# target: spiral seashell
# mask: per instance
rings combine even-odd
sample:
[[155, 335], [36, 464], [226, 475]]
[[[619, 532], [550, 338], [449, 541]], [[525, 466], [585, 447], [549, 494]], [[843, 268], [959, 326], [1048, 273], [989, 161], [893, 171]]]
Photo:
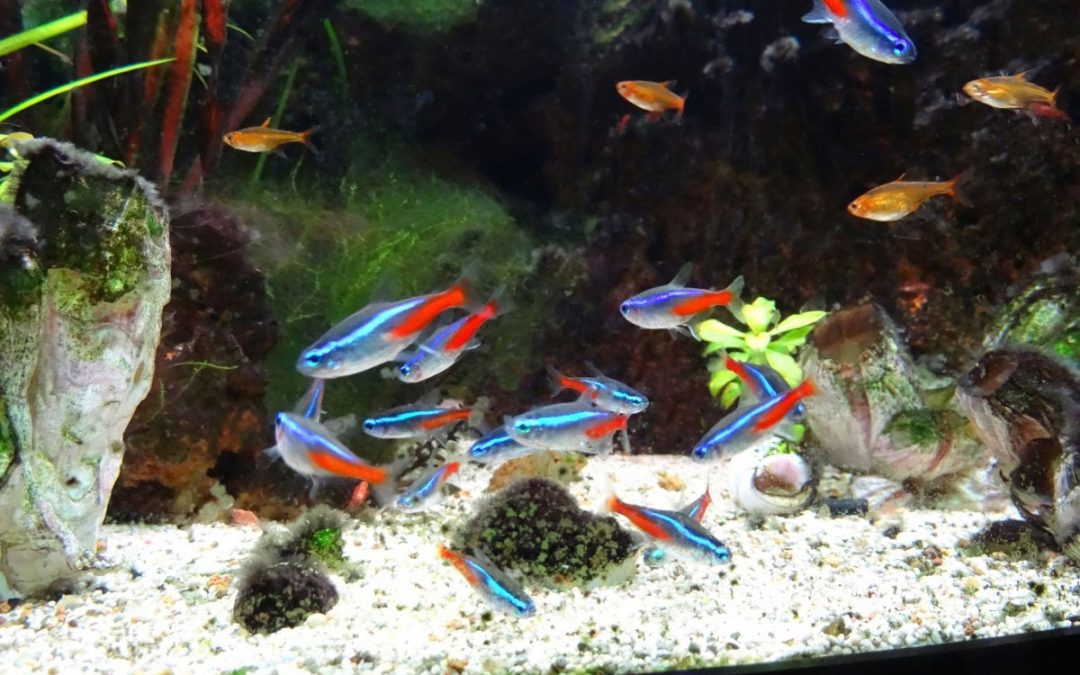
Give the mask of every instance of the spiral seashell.
[[731, 488], [736, 502], [740, 507], [753, 514], [790, 514], [801, 510], [810, 504], [816, 493], [817, 475], [813, 467], [801, 454], [785, 453], [767, 455], [760, 451], [748, 451], [733, 457], [731, 465]]

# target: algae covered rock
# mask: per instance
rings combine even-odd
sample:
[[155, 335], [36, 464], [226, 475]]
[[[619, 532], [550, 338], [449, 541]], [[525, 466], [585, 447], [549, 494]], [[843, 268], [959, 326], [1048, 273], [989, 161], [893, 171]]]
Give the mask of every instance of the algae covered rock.
[[1080, 372], [1065, 360], [1030, 348], [1008, 347], [987, 352], [961, 381], [958, 393], [960, 403], [972, 420], [981, 438], [997, 460], [999, 472], [1008, 485], [1013, 502], [1026, 519], [1050, 534], [1070, 557], [1080, 560]]
[[43, 139], [22, 143], [19, 152], [27, 161], [20, 171], [13, 210], [36, 231], [32, 247], [20, 243], [19, 264], [0, 265], [0, 411], [0, 453], [9, 465], [0, 485], [0, 595], [38, 593], [73, 575], [94, 552], [98, 531], [123, 457], [123, 433], [136, 406], [146, 394], [151, 381], [163, 307], [170, 287], [167, 214], [153, 187], [131, 171], [118, 170], [69, 145]]
[[1009, 344], [1025, 344], [1045, 348], [1080, 365], [1080, 269], [1065, 263], [1060, 269], [1037, 277], [999, 312], [987, 333], [983, 343], [986, 350]]
[[838, 467], [874, 474], [898, 482], [907, 482], [906, 488], [956, 476], [984, 463], [986, 453], [955, 406], [948, 379], [936, 378], [917, 367], [902, 340], [899, 329], [879, 306], [867, 304], [831, 314], [812, 332], [800, 359], [805, 375], [816, 383], [820, 393], [805, 400], [807, 425], [827, 461]]
[[519, 481], [481, 503], [472, 519], [457, 534], [454, 547], [469, 552], [480, 549], [499, 569], [517, 571], [525, 580], [559, 588], [622, 583], [632, 577], [638, 542], [610, 516], [600, 516], [580, 508], [564, 487], [549, 479], [535, 478]]

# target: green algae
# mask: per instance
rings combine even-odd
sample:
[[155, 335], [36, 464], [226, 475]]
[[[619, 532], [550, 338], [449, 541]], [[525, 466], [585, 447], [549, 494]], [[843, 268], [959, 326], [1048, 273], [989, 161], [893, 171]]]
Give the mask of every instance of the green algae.
[[[445, 288], [468, 269], [483, 300], [500, 285], [506, 285], [503, 297], [515, 303], [511, 321], [494, 321], [478, 334], [483, 348], [462, 357], [462, 364], [442, 378], [414, 388], [417, 398], [437, 383], [457, 397], [473, 398], [496, 384], [505, 389], [515, 387], [525, 373], [539, 365], [534, 346], [539, 339], [536, 328], [551, 311], [552, 294], [525, 291], [537, 287], [532, 238], [482, 185], [447, 180], [398, 156], [370, 163], [361, 162], [333, 196], [315, 191], [284, 197], [271, 185], [249, 198], [259, 205], [236, 205], [239, 214], [262, 233], [252, 252], [267, 275], [268, 295], [279, 312], [282, 339], [268, 358], [267, 369], [272, 386], [267, 398], [270, 410], [289, 410], [308, 384], [295, 369], [297, 355], [330, 327], [369, 303], [428, 293]], [[388, 404], [407, 386], [389, 382], [374, 372], [364, 376], [337, 379], [331, 384], [327, 407], [331, 415], [369, 411]], [[389, 459], [393, 447], [364, 437], [356, 451], [374, 459]], [[483, 361], [483, 368], [467, 366]]]
[[327, 527], [310, 532], [301, 543], [301, 549], [333, 569], [342, 567], [346, 561], [344, 554], [344, 541], [339, 527]]
[[913, 409], [899, 412], [889, 420], [883, 432], [892, 435], [899, 441], [898, 445], [913, 445], [926, 449], [936, 449], [942, 437], [939, 414], [934, 411], [926, 409]]
[[359, 11], [380, 22], [399, 25], [415, 32], [426, 33], [444, 31], [459, 25], [473, 21], [477, 15], [481, 0], [347, 0], [345, 6]]
[[2, 483], [8, 469], [14, 461], [16, 448], [15, 441], [8, 419], [7, 412], [7, 406], [1, 394], [0, 397], [0, 483]]
[[563, 487], [553, 481], [538, 478], [519, 481], [482, 503], [471, 520], [457, 533], [454, 547], [470, 552], [479, 549], [499, 568], [513, 570], [529, 581], [560, 589], [571, 587], [621, 583], [632, 577], [637, 543], [611, 516], [598, 516], [582, 509]]

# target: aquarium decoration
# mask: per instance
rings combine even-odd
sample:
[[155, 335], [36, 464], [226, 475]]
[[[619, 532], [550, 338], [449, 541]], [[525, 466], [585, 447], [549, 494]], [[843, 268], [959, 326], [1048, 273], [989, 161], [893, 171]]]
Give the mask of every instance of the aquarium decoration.
[[[706, 343], [705, 353], [710, 354], [723, 350], [734, 359], [758, 365], [767, 365], [775, 370], [793, 387], [803, 380], [802, 370], [793, 356], [814, 327], [827, 313], [819, 310], [810, 310], [782, 318], [774, 300], [759, 297], [732, 314], [747, 327], [742, 330], [716, 319], [707, 319], [696, 325], [695, 334]], [[710, 371], [709, 390], [715, 396], [720, 396], [723, 407], [730, 407], [739, 397], [743, 388], [736, 374], [722, 365], [724, 361], [714, 359], [709, 366]]]
[[170, 292], [168, 216], [155, 188], [133, 172], [105, 165], [95, 156], [47, 138], [19, 142], [15, 173], [6, 180], [18, 182], [12, 209], [0, 214], [8, 224], [0, 228], [3, 264], [0, 268], [0, 397], [5, 419], [0, 451], [6, 470], [0, 489], [0, 595], [36, 594], [74, 577], [94, 554], [98, 533], [123, 456], [123, 434], [136, 407], [149, 390], [161, 325], [161, 312]]

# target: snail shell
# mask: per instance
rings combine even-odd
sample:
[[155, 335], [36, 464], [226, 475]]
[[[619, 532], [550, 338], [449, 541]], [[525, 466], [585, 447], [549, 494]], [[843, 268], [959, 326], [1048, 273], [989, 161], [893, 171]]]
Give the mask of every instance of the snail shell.
[[732, 460], [732, 491], [737, 505], [751, 513], [764, 515], [773, 514], [790, 514], [801, 510], [809, 504], [816, 494], [817, 476], [812, 465], [801, 455], [789, 453], [766, 455], [761, 451], [749, 451], [735, 456]]

